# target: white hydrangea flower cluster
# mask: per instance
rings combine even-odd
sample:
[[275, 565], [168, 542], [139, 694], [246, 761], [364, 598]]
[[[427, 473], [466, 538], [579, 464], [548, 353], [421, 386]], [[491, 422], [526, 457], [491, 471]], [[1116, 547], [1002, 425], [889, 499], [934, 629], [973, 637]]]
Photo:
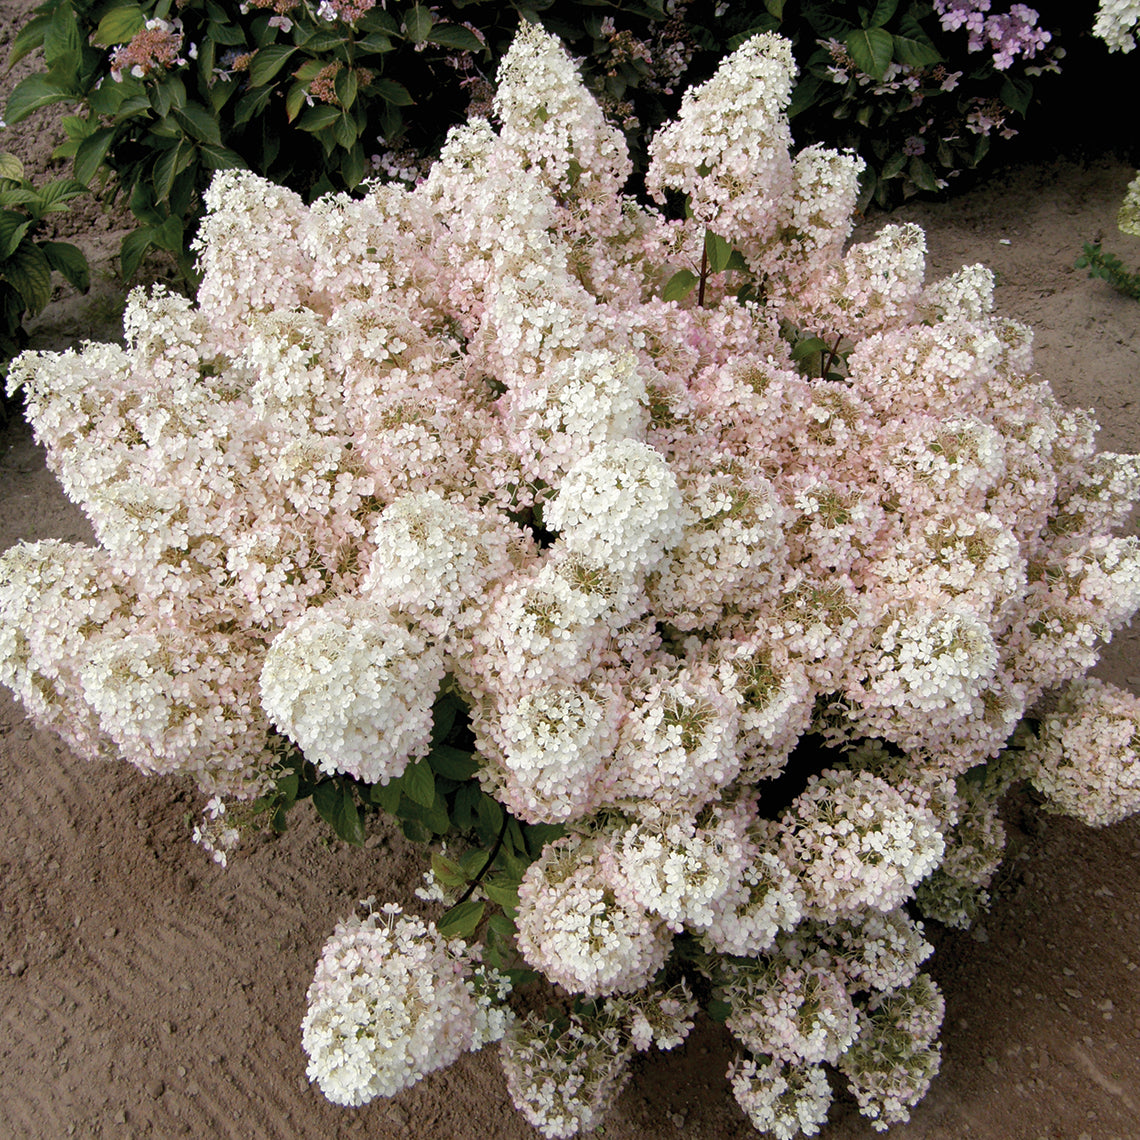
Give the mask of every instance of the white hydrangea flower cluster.
[[1099, 0], [1098, 8], [1091, 32], [1106, 43], [1110, 51], [1130, 52], [1136, 48], [1135, 28], [1140, 22], [1140, 5], [1134, 0]]
[[355, 914], [339, 924], [325, 946], [307, 996], [308, 1010], [302, 1024], [302, 1043], [309, 1057], [308, 1076], [331, 1102], [359, 1106], [379, 1096], [391, 1096], [431, 1072], [451, 1064], [461, 1053], [501, 1039], [513, 1018], [503, 1002], [511, 986], [507, 979], [475, 964], [463, 941], [444, 939], [432, 924], [401, 913], [396, 904], [386, 904], [377, 912], [367, 899], [368, 913], [362, 918]]
[[1071, 685], [1059, 701], [1057, 707], [1044, 718], [1035, 739], [1028, 744], [1023, 757], [1024, 774], [1045, 797], [1050, 809], [1077, 817], [1092, 826], [1102, 826], [1116, 822], [1140, 811], [1140, 698], [1102, 680], [1089, 677]]
[[[1118, 228], [1125, 234], [1140, 237], [1140, 171], [1137, 175], [1128, 185], [1125, 197], [1118, 212], [1117, 220]], [[1140, 23], [1140, 11], [1137, 11], [1137, 19]]]
[[[516, 1102], [553, 1136], [597, 1123], [636, 1049], [680, 1041], [692, 1014], [669, 960], [679, 936], [731, 997], [734, 1024], [755, 1056], [733, 1067], [734, 1092], [753, 1120], [781, 1136], [818, 1128], [830, 1096], [819, 1063], [837, 1063], [877, 1122], [901, 1118], [937, 1069], [935, 998], [917, 973], [929, 945], [899, 908], [912, 899], [947, 923], [970, 919], [1001, 856], [992, 772], [1017, 725], [1047, 689], [1076, 681], [1028, 751], [1024, 771], [1058, 808], [1101, 823], [1139, 810], [1133, 699], [1080, 678], [1140, 604], [1140, 541], [1114, 536], [1140, 493], [1140, 457], [1097, 453], [1092, 413], [1064, 409], [1034, 369], [1031, 331], [993, 313], [993, 274], [978, 265], [927, 284], [922, 230], [897, 224], [848, 249], [860, 161], [816, 146], [793, 155], [786, 114], [794, 70], [788, 44], [771, 34], [750, 37], [651, 143], [650, 194], [687, 196], [690, 214], [647, 206], [624, 192], [630, 159], [555, 40], [527, 24], [504, 63], [494, 114], [454, 130], [426, 180], [313, 203], [240, 170], [217, 173], [198, 244], [203, 280], [196, 304], [161, 290], [129, 298], [125, 345], [21, 356], [10, 369], [53, 471], [91, 519], [98, 545], [21, 544], [0, 558], [0, 680], [84, 756], [122, 755], [145, 771], [190, 775], [211, 796], [255, 797], [273, 786], [291, 749], [328, 773], [388, 785], [432, 749], [433, 707], [446, 676], [474, 736], [478, 784], [463, 784], [466, 807], [488, 794], [522, 823], [563, 829], [518, 878], [517, 946], [524, 959], [566, 990], [612, 1003], [611, 1013], [554, 1035], [528, 1023], [503, 1051]], [[373, 916], [343, 925], [313, 988], [328, 1087], [348, 1101], [392, 1089], [504, 1029], [501, 986], [417, 919]], [[742, 254], [679, 300], [663, 300], [669, 282], [701, 265], [708, 229]], [[734, 981], [715, 963], [738, 959]]]

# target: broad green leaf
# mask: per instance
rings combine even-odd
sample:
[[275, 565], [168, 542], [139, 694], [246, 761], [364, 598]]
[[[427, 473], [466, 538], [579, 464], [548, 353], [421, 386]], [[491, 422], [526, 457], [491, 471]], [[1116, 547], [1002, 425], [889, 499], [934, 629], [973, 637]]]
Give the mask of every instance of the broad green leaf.
[[401, 799], [397, 814], [400, 818], [417, 820], [436, 834], [444, 836], [450, 829], [450, 820], [445, 799], [437, 789], [430, 805], [422, 805], [412, 800], [405, 794]]
[[362, 846], [364, 839], [363, 828], [350, 784], [331, 778], [318, 785], [313, 792], [313, 802], [318, 812], [330, 825], [338, 836], [353, 845]]
[[896, 152], [887, 159], [883, 164], [880, 170], [880, 178], [885, 180], [898, 176], [906, 166], [907, 156], [900, 152]]
[[312, 133], [319, 133], [324, 131], [340, 117], [340, 109], [326, 104], [322, 104], [307, 108], [298, 121], [299, 129]]
[[403, 819], [400, 824], [402, 833], [411, 841], [418, 844], [422, 844], [430, 842], [432, 838], [432, 832], [416, 819]]
[[[35, 189], [29, 184], [21, 185], [0, 191], [0, 208], [23, 207], [32, 216], [29, 221], [37, 221], [44, 211], [40, 192]], [[21, 219], [27, 214], [20, 214]]]
[[459, 698], [452, 692], [448, 691], [438, 697], [433, 706], [433, 724], [431, 738], [433, 745], [441, 743], [445, 740], [453, 728], [458, 712], [463, 706]]
[[145, 226], [138, 228], [125, 236], [121, 244], [120, 253], [120, 262], [121, 274], [125, 280], [130, 281], [136, 272], [146, 252], [155, 244], [154, 237], [155, 226]]
[[371, 803], [379, 806], [390, 815], [395, 815], [398, 809], [401, 796], [400, 784], [396, 781], [391, 781], [385, 785], [372, 785], [369, 790], [369, 798]]
[[565, 833], [564, 828], [557, 824], [527, 824], [524, 829], [524, 836], [527, 848], [527, 854], [534, 859], [540, 854], [546, 844], [561, 838]]
[[453, 907], [443, 915], [436, 925], [437, 931], [446, 938], [469, 938], [473, 935], [482, 919], [486, 904], [481, 900], [470, 899]]
[[75, 96], [58, 83], [41, 74], [33, 74], [21, 81], [13, 90], [7, 102], [4, 118], [9, 126], [21, 121], [36, 110], [60, 102], [75, 102]]
[[357, 48], [366, 53], [384, 54], [393, 50], [393, 43], [389, 37], [381, 33], [371, 33], [356, 42]]
[[144, 26], [146, 16], [142, 8], [136, 5], [125, 5], [110, 9], [101, 19], [90, 41], [97, 46], [108, 47], [126, 43]]
[[78, 69], [81, 47], [81, 40], [75, 13], [70, 3], [63, 3], [56, 8], [51, 23], [45, 32], [43, 46], [45, 60], [51, 70], [73, 71]]
[[415, 802], [424, 806], [429, 806], [433, 803], [435, 796], [435, 784], [432, 769], [427, 761], [421, 759], [407, 767], [400, 779], [400, 786], [404, 793]]
[[517, 933], [517, 929], [513, 920], [505, 914], [492, 914], [488, 920], [488, 934], [505, 943], [509, 946], [513, 943]]
[[18, 157], [8, 152], [0, 152], [0, 178], [16, 181], [22, 181], [24, 177], [24, 165]]
[[450, 779], [464, 781], [472, 778], [479, 770], [479, 763], [473, 754], [447, 745], [437, 745], [428, 756], [428, 762], [437, 773]]
[[767, 12], [777, 20], [782, 20], [785, 0], [764, 0], [764, 5]]
[[61, 121], [65, 131], [69, 138], [78, 141], [90, 136], [96, 129], [98, 124], [94, 119], [77, 116], [65, 116]]
[[727, 240], [709, 230], [705, 231], [704, 248], [708, 263], [713, 272], [720, 272], [727, 268], [732, 252], [732, 248]]
[[428, 41], [439, 45], [456, 49], [480, 52], [487, 50], [476, 36], [468, 29], [459, 25], [451, 24], [435, 24], [425, 37]]
[[732, 1013], [732, 1008], [729, 1003], [715, 999], [709, 1001], [706, 1011], [710, 1019], [716, 1022], [723, 1024]]
[[868, 22], [868, 27], [882, 27], [887, 24], [894, 15], [898, 7], [898, 0], [878, 0]]
[[481, 841], [489, 847], [497, 841], [503, 822], [504, 813], [497, 801], [484, 792], [480, 797], [476, 810], [476, 829]]
[[799, 362], [814, 354], [827, 351], [828, 347], [827, 343], [819, 337], [810, 337], [800, 341], [793, 347], [791, 354], [793, 361]]
[[458, 863], [437, 852], [433, 852], [431, 856], [431, 865], [433, 874], [436, 880], [445, 887], [452, 888], [466, 887], [469, 878]]
[[1033, 89], [1031, 83], [1026, 79], [1014, 76], [1007, 76], [1003, 81], [1000, 92], [1000, 97], [1008, 106], [1017, 111], [1023, 116], [1027, 114], [1032, 98]]
[[270, 81], [296, 52], [297, 48], [291, 45], [270, 45], [258, 49], [251, 60], [249, 72], [249, 81], [252, 87], [261, 87]]
[[687, 269], [682, 269], [673, 275], [666, 284], [662, 292], [662, 298], [667, 301], [680, 301], [689, 295], [698, 282], [698, 276]]
[[494, 880], [484, 880], [481, 886], [488, 898], [500, 906], [508, 916], [513, 918], [517, 912], [519, 901], [517, 883], [501, 883]]
[[218, 121], [200, 104], [191, 102], [180, 108], [174, 106], [171, 111], [172, 116], [189, 136], [200, 142], [221, 146], [222, 142]]
[[473, 827], [476, 812], [483, 795], [481, 790], [477, 783], [472, 782], [463, 785], [456, 791], [451, 816], [455, 826], [463, 831]]
[[51, 23], [52, 18], [50, 14], [41, 14], [34, 17], [20, 29], [13, 41], [8, 60], [8, 66], [9, 70], [21, 59], [30, 53], [42, 47], [47, 30]]
[[290, 86], [286, 96], [286, 114], [289, 122], [293, 122], [296, 118], [305, 102], [307, 94], [307, 89], [304, 83], [297, 81]]
[[66, 209], [66, 204], [86, 192], [86, 187], [75, 179], [60, 179], [46, 185], [39, 192], [41, 210], [45, 213], [62, 211]]
[[164, 151], [155, 163], [152, 180], [156, 197], [161, 202], [168, 198], [176, 176], [183, 167], [179, 165], [184, 156], [187, 162], [193, 156], [193, 144], [183, 141]]
[[386, 102], [396, 106], [409, 106], [414, 102], [408, 90], [401, 84], [392, 80], [380, 78], [373, 80], [372, 87]]
[[71, 243], [52, 241], [43, 241], [38, 244], [54, 271], [58, 272], [74, 287], [84, 293], [88, 290], [90, 283], [90, 276], [88, 263], [82, 251]]
[[899, 23], [899, 29], [894, 36], [894, 57], [899, 63], [914, 67], [930, 66], [941, 62], [942, 58], [938, 50], [915, 18], [909, 13], [903, 16]]
[[343, 109], [347, 112], [355, 102], [358, 88], [358, 79], [356, 71], [350, 68], [343, 68], [338, 71], [334, 83], [335, 93]]
[[0, 280], [5, 280], [18, 292], [29, 314], [34, 316], [46, 306], [51, 296], [51, 267], [44, 253], [29, 240], [18, 245], [12, 254], [0, 263]]
[[76, 153], [73, 166], [73, 172], [76, 180], [87, 186], [104, 161], [116, 133], [113, 127], [101, 127], [82, 141]]
[[197, 148], [203, 164], [207, 169], [215, 170], [226, 169], [246, 169], [245, 160], [236, 152], [225, 147], [204, 143]]
[[181, 215], [172, 215], [153, 228], [154, 242], [158, 247], [176, 255], [181, 253], [183, 249], [184, 225]]
[[341, 112], [333, 125], [333, 136], [337, 144], [347, 150], [356, 143], [358, 135], [356, 123], [351, 115]]
[[326, 65], [324, 61], [319, 59], [309, 59], [304, 62], [292, 73], [297, 80], [303, 83], [308, 84]]
[[275, 793], [284, 808], [289, 809], [296, 801], [298, 796], [300, 781], [299, 773], [290, 771], [278, 780], [275, 787]]
[[934, 174], [929, 165], [918, 156], [913, 156], [910, 161], [908, 168], [908, 172], [916, 185], [929, 192], [937, 192], [939, 188]]
[[414, 43], [421, 43], [426, 39], [433, 26], [434, 20], [432, 13], [428, 8], [419, 4], [415, 4], [405, 17], [405, 28], [409, 39]]
[[894, 40], [891, 34], [881, 28], [874, 27], [853, 30], [846, 38], [846, 45], [857, 67], [867, 75], [877, 80], [883, 79], [892, 60], [894, 49]]
[[15, 211], [3, 210], [0, 214], [0, 262], [12, 256], [20, 244], [28, 230], [33, 224], [33, 220], [23, 213]]

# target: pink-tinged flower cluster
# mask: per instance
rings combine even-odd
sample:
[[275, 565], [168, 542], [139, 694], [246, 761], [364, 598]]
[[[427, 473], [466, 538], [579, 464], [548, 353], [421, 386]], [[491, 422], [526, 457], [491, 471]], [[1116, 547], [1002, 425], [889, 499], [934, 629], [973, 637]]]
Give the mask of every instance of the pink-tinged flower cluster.
[[[253, 797], [274, 783], [283, 753], [296, 748], [323, 771], [385, 785], [430, 749], [435, 698], [447, 676], [469, 713], [480, 787], [521, 820], [563, 829], [519, 877], [516, 947], [529, 964], [604, 1012], [554, 1031], [527, 1021], [503, 1049], [513, 1099], [551, 1137], [592, 1126], [622, 1083], [631, 1050], [682, 1039], [692, 1010], [665, 967], [680, 936], [730, 1008], [729, 1025], [753, 1055], [732, 1068], [733, 1090], [753, 1120], [779, 1136], [817, 1129], [830, 1097], [821, 1063], [837, 1064], [876, 1125], [903, 1118], [937, 1069], [938, 996], [917, 972], [930, 947], [900, 908], [913, 900], [943, 922], [969, 922], [1000, 859], [1001, 753], [1027, 710], [1051, 687], [1077, 682], [1026, 754], [1030, 778], [1061, 808], [1101, 823], [1137, 810], [1134, 700], [1079, 680], [1140, 603], [1140, 541], [1114, 536], [1140, 492], [1140, 458], [1096, 452], [1092, 414], [1063, 408], [1034, 370], [1030, 330], [993, 313], [993, 275], [978, 265], [927, 284], [922, 230], [897, 224], [846, 250], [860, 163], [816, 146], [793, 156], [784, 112], [793, 75], [787, 45], [771, 35], [749, 39], [653, 142], [650, 189], [687, 193], [695, 216], [676, 221], [622, 193], [630, 161], [555, 40], [526, 24], [504, 63], [494, 113], [454, 130], [425, 180], [305, 203], [245, 171], [218, 172], [198, 243], [203, 280], [196, 304], [160, 290], [129, 298], [125, 345], [21, 356], [10, 368], [53, 471], [89, 516], [99, 545], [21, 544], [0, 557], [0, 680], [85, 756], [122, 755], [144, 771], [189, 774], [210, 794]], [[370, 916], [341, 927], [315, 980], [307, 1036], [322, 1089], [349, 1103], [396, 1090], [487, 1036], [474, 1025], [467, 958], [416, 919]], [[679, 269], [699, 266], [707, 226], [744, 254], [681, 301], [661, 298]]]
[[1051, 34], [1038, 26], [1039, 12], [1023, 4], [1013, 4], [1007, 13], [991, 13], [991, 0], [935, 0], [934, 7], [944, 30], [951, 31], [964, 27], [969, 35], [968, 48], [969, 52], [978, 52], [988, 48], [992, 50], [994, 67], [999, 70], [1007, 70], [1018, 56], [1030, 60], [1052, 40]]
[[1070, 685], [1054, 710], [1044, 717], [1036, 734], [1026, 745], [1023, 761], [1023, 773], [1044, 796], [1050, 809], [1082, 819], [1091, 826], [1104, 826], [1140, 812], [1140, 698], [1097, 678], [1086, 678]]
[[[115, 83], [122, 82], [124, 72], [137, 79], [145, 79], [156, 72], [162, 72], [186, 65], [187, 60], [181, 56], [183, 37], [181, 20], [168, 21], [161, 19], [150, 19], [132, 38], [126, 45], [116, 48], [110, 55], [110, 76]], [[191, 44], [190, 54], [192, 59], [196, 57], [196, 48]]]
[[465, 1051], [475, 1051], [502, 1038], [514, 1016], [504, 1002], [511, 983], [496, 972], [480, 966], [462, 941], [444, 939], [432, 924], [400, 913], [400, 907], [389, 903], [376, 912], [367, 899], [368, 913], [362, 918], [354, 915], [339, 924], [325, 946], [307, 996], [308, 1008], [302, 1026], [302, 1042], [309, 1059], [307, 1074], [331, 1102], [359, 1106], [379, 1096], [390, 1096], [452, 1062]]

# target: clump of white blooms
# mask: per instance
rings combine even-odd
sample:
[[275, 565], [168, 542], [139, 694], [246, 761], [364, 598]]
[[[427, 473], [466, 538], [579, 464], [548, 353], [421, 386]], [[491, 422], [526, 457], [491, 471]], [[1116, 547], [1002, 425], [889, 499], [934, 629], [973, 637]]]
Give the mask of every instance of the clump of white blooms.
[[391, 1096], [435, 1070], [450, 1064], [464, 1051], [475, 1050], [502, 1037], [512, 1018], [502, 1004], [511, 986], [505, 978], [478, 966], [462, 941], [444, 939], [432, 924], [400, 913], [398, 905], [387, 904], [376, 912], [367, 900], [368, 912], [363, 918], [354, 915], [339, 924], [324, 949], [306, 999], [309, 1007], [302, 1025], [302, 1043], [309, 1057], [308, 1076], [334, 1104], [361, 1105], [378, 1096]]
[[[1118, 212], [1117, 223], [1120, 230], [1128, 235], [1140, 237], [1140, 172], [1136, 177], [1129, 183], [1124, 200]], [[1140, 11], [1136, 15], [1140, 20]]]
[[[524, 23], [503, 63], [493, 115], [454, 129], [426, 178], [313, 202], [241, 170], [217, 172], [197, 244], [202, 281], [196, 303], [161, 289], [129, 297], [125, 344], [21, 355], [9, 370], [54, 473], [90, 519], [98, 544], [21, 543], [0, 557], [0, 680], [77, 752], [193, 779], [211, 801], [196, 837], [219, 862], [230, 848], [234, 799], [283, 811], [314, 771], [349, 822], [355, 796], [457, 841], [435, 857], [424, 900], [457, 904], [444, 929], [487, 938], [469, 948], [395, 908], [342, 922], [321, 958], [303, 1031], [313, 1079], [339, 1104], [390, 1094], [508, 1030], [504, 970], [526, 963], [567, 992], [562, 1022], [519, 1021], [502, 1046], [512, 1099], [546, 1136], [572, 1136], [599, 1123], [638, 1050], [679, 1044], [696, 1009], [681, 970], [700, 969], [747, 1054], [730, 1071], [733, 1093], [756, 1126], [781, 1138], [818, 1132], [831, 1097], [824, 1065], [837, 1067], [876, 1127], [903, 1119], [937, 1072], [941, 997], [918, 970], [931, 948], [904, 906], [960, 926], [979, 913], [1004, 845], [995, 807], [1015, 764], [1055, 808], [1101, 825], [1140, 810], [1138, 699], [1083, 677], [1140, 604], [1140, 540], [1115, 536], [1140, 494], [1140, 457], [1097, 452], [1092, 413], [1062, 407], [1034, 366], [1031, 330], [994, 312], [994, 275], [980, 265], [928, 282], [923, 230], [896, 224], [849, 248], [861, 160], [816, 145], [794, 153], [786, 111], [796, 75], [789, 43], [767, 33], [748, 38], [649, 143], [648, 205], [625, 193], [631, 159], [556, 39]], [[1130, 48], [1135, 5], [1104, 3], [1097, 32]], [[1016, 729], [1042, 696], [1066, 686], [1034, 736]]]
[[1093, 35], [1103, 40], [1107, 45], [1110, 52], [1120, 51], [1125, 54], [1136, 48], [1136, 28], [1140, 21], [1140, 4], [1135, 0], [1100, 0], [1092, 29]]
[[1024, 753], [1024, 774], [1046, 798], [1046, 806], [1097, 827], [1114, 823], [1140, 811], [1140, 698], [1102, 680], [1088, 677], [1070, 686], [1054, 710], [1044, 717], [1035, 738], [1030, 741]]

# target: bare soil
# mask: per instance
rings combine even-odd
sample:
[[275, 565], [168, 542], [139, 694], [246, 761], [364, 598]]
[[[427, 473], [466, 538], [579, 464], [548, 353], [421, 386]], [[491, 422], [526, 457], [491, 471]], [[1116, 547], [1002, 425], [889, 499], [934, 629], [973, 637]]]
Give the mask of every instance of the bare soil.
[[[285, 836], [259, 839], [224, 871], [189, 841], [201, 797], [177, 780], [143, 777], [123, 763], [83, 763], [29, 723], [5, 691], [0, 706], [0, 1136], [31, 1140], [68, 1137], [321, 1138], [529, 1140], [536, 1135], [511, 1108], [494, 1049], [469, 1057], [393, 1099], [352, 1111], [333, 1107], [307, 1082], [299, 1029], [305, 994], [323, 942], [358, 898], [372, 894], [425, 914], [430, 909], [410, 895], [421, 871], [421, 854], [390, 828], [378, 824], [362, 850], [337, 843], [308, 809], [298, 809]], [[891, 1130], [899, 1140], [1140, 1140], [1140, 817], [1101, 831], [1045, 814], [1026, 792], [1015, 792], [1004, 807], [1011, 842], [991, 912], [971, 932], [931, 931], [937, 946], [932, 969], [947, 998], [942, 1073], [909, 1124]], [[1097, 408], [1104, 449], [1140, 451], [1140, 306], [1072, 268], [1082, 242], [1102, 236], [1132, 264], [1140, 262], [1140, 243], [1117, 234], [1114, 215], [1133, 171], [1118, 161], [1024, 165], [947, 204], [911, 204], [892, 215], [927, 227], [931, 277], [980, 260], [999, 274], [998, 308], [1036, 327], [1038, 366], [1064, 402]], [[734, 1047], [723, 1029], [703, 1021], [681, 1049], [642, 1060], [603, 1128], [606, 1140], [741, 1140], [754, 1135], [723, 1081]], [[0, 434], [0, 550], [22, 539], [92, 540], [86, 518], [64, 498], [21, 420]], [[111, 272], [124, 217], [107, 214], [91, 199], [62, 227], [95, 261], [97, 286], [87, 298], [63, 289], [34, 327], [36, 347], [62, 348], [81, 339], [113, 339], [123, 292]], [[51, 125], [44, 118], [0, 133], [0, 148], [16, 151], [36, 173], [50, 169]], [[1119, 634], [1096, 672], [1140, 692], [1139, 628]], [[839, 1098], [823, 1140], [866, 1140], [875, 1134], [848, 1099]], [[0, 54], [32, 5], [0, 0]]]

